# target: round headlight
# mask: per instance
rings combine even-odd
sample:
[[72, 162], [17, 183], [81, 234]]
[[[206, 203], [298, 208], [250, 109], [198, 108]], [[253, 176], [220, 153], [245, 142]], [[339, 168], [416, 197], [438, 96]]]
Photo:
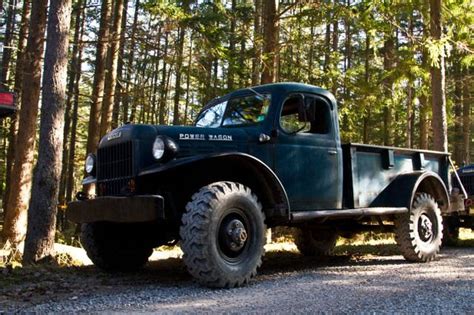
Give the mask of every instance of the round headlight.
[[152, 151], [153, 157], [157, 160], [161, 159], [163, 156], [165, 152], [165, 145], [164, 141], [161, 137], [157, 137], [154, 142], [153, 145]]
[[85, 169], [87, 174], [92, 175], [95, 170], [95, 157], [93, 154], [89, 154], [86, 159], [85, 164]]

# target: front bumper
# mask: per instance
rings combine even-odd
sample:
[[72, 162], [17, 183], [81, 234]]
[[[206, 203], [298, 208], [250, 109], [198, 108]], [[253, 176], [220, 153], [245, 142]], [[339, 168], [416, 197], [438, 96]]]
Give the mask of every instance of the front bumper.
[[146, 222], [165, 219], [164, 206], [164, 198], [159, 195], [148, 195], [144, 196], [120, 197], [98, 197], [98, 198], [72, 202], [68, 204], [67, 211], [67, 218], [71, 221], [77, 223], [88, 223], [101, 221], [105, 221], [123, 223], [131, 223]]

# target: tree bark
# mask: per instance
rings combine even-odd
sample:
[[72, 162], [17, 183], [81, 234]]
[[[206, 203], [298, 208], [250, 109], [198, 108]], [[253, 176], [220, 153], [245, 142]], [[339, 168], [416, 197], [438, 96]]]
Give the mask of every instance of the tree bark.
[[59, 184], [61, 174], [64, 124], [64, 117], [66, 94], [69, 34], [71, 15], [71, 0], [58, 0], [51, 2], [48, 19], [47, 39], [43, 83], [43, 88], [39, 145], [38, 160], [35, 170], [32, 189], [32, 197], [30, 203], [28, 217], [28, 227], [25, 244], [25, 249], [23, 259], [23, 264], [30, 264], [53, 254], [53, 249], [56, 224]]
[[105, 69], [108, 49], [110, 29], [111, 9], [112, 0], [102, 0], [101, 17], [96, 56], [94, 79], [93, 85], [92, 100], [89, 118], [87, 146], [86, 149], [87, 153], [95, 152], [100, 136], [100, 119], [104, 93], [105, 73]]
[[5, 35], [3, 45], [2, 65], [0, 75], [0, 86], [6, 87], [8, 86], [10, 67], [10, 63], [12, 55], [12, 48], [11, 48], [13, 40], [13, 35], [15, 31], [15, 24], [16, 26], [15, 20], [17, 0], [9, 0], [7, 12], [7, 16], [5, 30]]
[[65, 198], [68, 169], [70, 166], [68, 163], [69, 159], [68, 158], [69, 152], [71, 148], [68, 142], [72, 117], [71, 109], [74, 97], [75, 84], [77, 76], [81, 74], [76, 73], [79, 54], [79, 45], [80, 33], [82, 32], [81, 27], [84, 23], [82, 18], [85, 7], [83, 4], [83, 0], [77, 0], [74, 10], [75, 10], [74, 33], [73, 41], [72, 58], [68, 75], [67, 96], [64, 127], [63, 144], [62, 171], [59, 194], [59, 200], [60, 204], [65, 204]]
[[104, 136], [111, 128], [112, 117], [112, 113], [115, 95], [114, 94], [114, 90], [117, 80], [117, 72], [119, 52], [120, 40], [122, 29], [122, 23], [124, 0], [116, 0], [114, 10], [114, 16], [110, 44], [109, 54], [108, 58], [106, 78], [104, 92], [104, 99], [101, 112], [100, 137]]
[[120, 36], [119, 53], [117, 71], [117, 78], [115, 88], [115, 94], [113, 107], [112, 122], [112, 128], [117, 128], [119, 124], [120, 105], [123, 99], [122, 95], [123, 87], [123, 74], [124, 62], [125, 40], [127, 20], [128, 4], [128, 0], [125, 0], [123, 7], [121, 32]]
[[[464, 161], [464, 152], [463, 148], [464, 144], [463, 133], [463, 76], [461, 70], [461, 65], [457, 63], [453, 64], [454, 70], [453, 68], [454, 90], [453, 96], [454, 106], [454, 129], [453, 158], [460, 166]], [[459, 56], [455, 53], [454, 59]]]
[[130, 39], [130, 45], [128, 58], [127, 63], [126, 85], [124, 93], [126, 95], [123, 99], [123, 121], [128, 123], [129, 118], [128, 113], [129, 109], [130, 97], [129, 95], [131, 75], [133, 67], [135, 54], [136, 32], [138, 20], [138, 16], [140, 7], [140, 0], [136, 0], [135, 7], [134, 17]]
[[[383, 139], [384, 145], [389, 146], [393, 145], [392, 107], [393, 89], [393, 80], [392, 75], [388, 75], [384, 80], [384, 84], [385, 104], [383, 113], [384, 117], [384, 123], [383, 125], [384, 129]], [[393, 70], [395, 66], [395, 44], [392, 32], [390, 33], [384, 43], [384, 71], [387, 73]]]
[[471, 128], [471, 110], [472, 97], [471, 95], [473, 91], [469, 89], [472, 88], [472, 77], [470, 77], [469, 69], [466, 69], [464, 72], [465, 81], [463, 85], [463, 157], [463, 161], [466, 165], [471, 163], [471, 148], [470, 146], [473, 139]]
[[[17, 97], [16, 101], [20, 110], [21, 100], [21, 91], [23, 80], [23, 73], [25, 49], [27, 42], [31, 11], [31, 0], [24, 0], [17, 47], [17, 55], [15, 75], [14, 91]], [[14, 161], [19, 119], [19, 111], [16, 111], [11, 118], [8, 139], [8, 144], [6, 172], [5, 184], [6, 188], [3, 200], [7, 201], [11, 190], [11, 185], [10, 185]], [[7, 202], [3, 202], [4, 217], [6, 217], [7, 206]]]
[[[448, 148], [447, 129], [446, 99], [445, 80], [445, 69], [444, 50], [440, 54], [439, 59], [432, 63], [430, 72], [431, 74], [431, 85], [432, 103], [433, 117], [432, 121], [434, 149], [443, 152], [447, 152]], [[435, 40], [440, 40], [442, 31], [441, 16], [441, 0], [430, 0], [430, 31], [431, 37]]]
[[263, 43], [263, 52], [264, 58], [262, 75], [261, 82], [263, 84], [271, 83], [275, 81], [276, 77], [278, 47], [279, 31], [279, 17], [277, 16], [278, 8], [278, 4], [277, 0], [266, 0], [263, 5]]
[[185, 35], [185, 28], [182, 24], [179, 30], [177, 53], [177, 58], [175, 80], [175, 92], [174, 96], [173, 119], [173, 125], [179, 125], [180, 121], [179, 106], [180, 104], [181, 88], [182, 66], [183, 62], [183, 55]]
[[[163, 60], [163, 66], [162, 70], [161, 87], [159, 113], [159, 124], [161, 125], [165, 125], [165, 119], [166, 99], [166, 95], [167, 91], [166, 91], [167, 69], [167, 65], [164, 59]], [[164, 56], [166, 56], [168, 49], [168, 34], [166, 31], [165, 36], [165, 38], [163, 52], [164, 50]]]
[[44, 44], [44, 37], [46, 22], [47, 0], [36, 0], [32, 2], [31, 17], [31, 21], [24, 63], [19, 128], [16, 144], [15, 159], [15, 163], [11, 174], [15, 174], [11, 181], [6, 214], [4, 228], [4, 238], [9, 240], [14, 247], [24, 240], [26, 230], [26, 212], [30, 198], [30, 192], [32, 179], [31, 175], [33, 166], [36, 130], [41, 78], [41, 69]]
[[262, 35], [262, 29], [261, 31], [262, 25], [262, 0], [254, 0], [254, 5], [255, 9], [254, 16], [254, 27], [253, 34], [254, 52], [254, 56], [252, 64], [252, 85], [256, 85], [260, 84], [260, 75], [261, 67], [262, 49], [261, 45]]
[[228, 63], [227, 82], [227, 89], [231, 92], [234, 88], [234, 84], [235, 80], [234, 76], [235, 71], [234, 71], [236, 60], [235, 48], [236, 44], [236, 20], [237, 18], [235, 13], [236, 7], [236, 0], [231, 0], [230, 17], [229, 43]]
[[79, 42], [80, 42], [78, 50], [79, 50], [78, 60], [75, 71], [76, 75], [76, 80], [73, 94], [74, 96], [73, 104], [72, 117], [71, 136], [69, 145], [70, 147], [70, 152], [68, 156], [68, 169], [67, 180], [66, 201], [68, 202], [72, 201], [72, 196], [74, 189], [74, 184], [75, 180], [74, 175], [75, 168], [74, 165], [76, 146], [77, 129], [78, 119], [79, 94], [80, 90], [79, 87], [81, 76], [81, 72], [84, 46], [83, 42], [85, 27], [84, 28], [85, 16], [85, 10], [84, 8], [82, 21], [81, 32]]

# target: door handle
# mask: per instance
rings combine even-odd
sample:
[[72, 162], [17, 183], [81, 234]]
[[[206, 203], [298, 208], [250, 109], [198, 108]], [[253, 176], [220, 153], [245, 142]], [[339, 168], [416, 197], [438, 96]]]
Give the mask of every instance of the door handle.
[[330, 155], [337, 155], [337, 151], [335, 150], [329, 150], [328, 153]]

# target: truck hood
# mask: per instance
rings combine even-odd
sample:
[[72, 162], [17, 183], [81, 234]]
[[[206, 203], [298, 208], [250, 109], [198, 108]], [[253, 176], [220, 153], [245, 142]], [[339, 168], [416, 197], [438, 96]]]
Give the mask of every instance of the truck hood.
[[156, 163], [151, 156], [151, 150], [154, 140], [157, 135], [163, 135], [171, 138], [178, 144], [179, 150], [176, 158], [205, 154], [235, 151], [248, 153], [249, 135], [244, 128], [202, 128], [190, 126], [170, 126], [140, 125], [128, 124], [120, 127], [112, 131], [102, 138], [98, 148], [104, 148], [126, 142], [132, 141], [138, 144], [139, 149], [137, 149], [140, 155], [141, 165], [144, 166]]
[[154, 126], [158, 135], [165, 135], [175, 140], [179, 147], [178, 157], [182, 157], [203, 154], [207, 154], [217, 152], [226, 152], [231, 151], [248, 152], [249, 135], [241, 128], [206, 128], [183, 126]]

